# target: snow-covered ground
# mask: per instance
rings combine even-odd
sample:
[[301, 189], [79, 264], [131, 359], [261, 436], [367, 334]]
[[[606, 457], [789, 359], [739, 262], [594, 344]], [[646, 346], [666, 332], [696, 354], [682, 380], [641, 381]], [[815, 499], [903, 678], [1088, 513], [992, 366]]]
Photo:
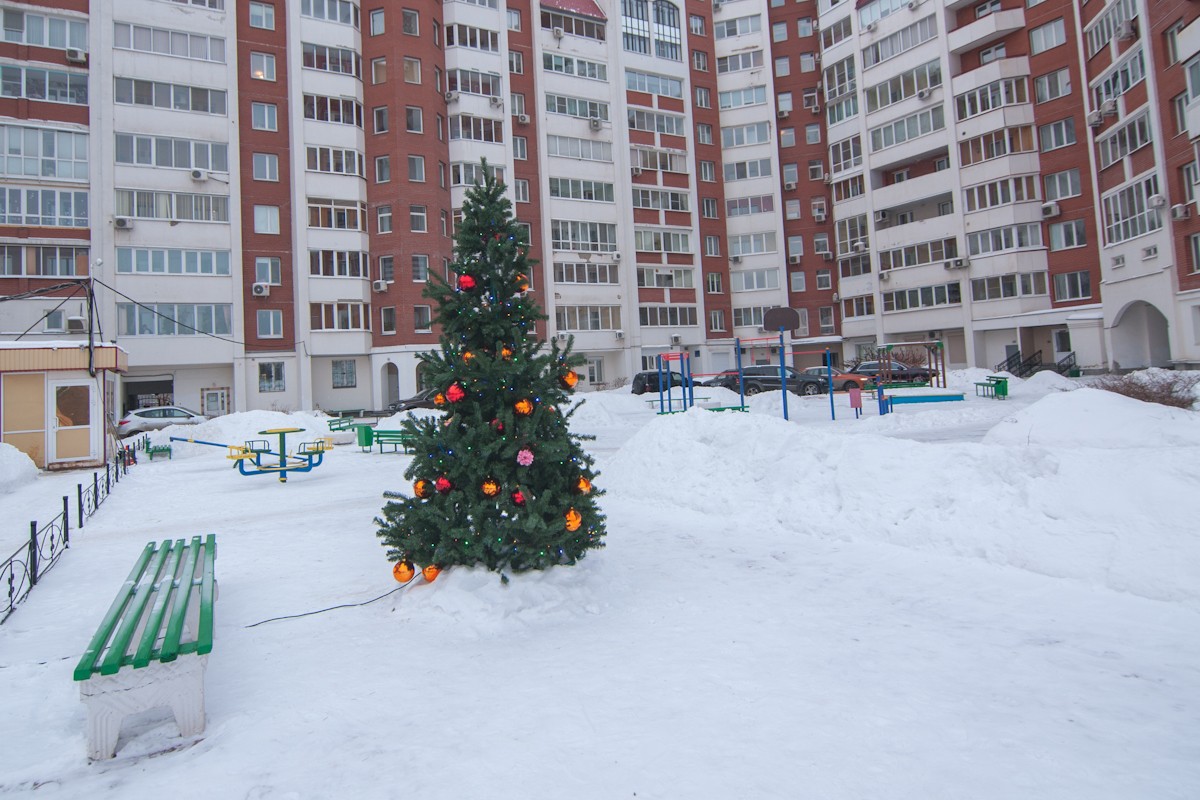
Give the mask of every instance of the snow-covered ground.
[[[791, 398], [785, 423], [778, 394], [751, 398], [749, 414], [695, 412], [661, 417], [626, 389], [590, 394], [572, 419], [576, 431], [594, 434], [609, 544], [576, 566], [516, 577], [504, 586], [493, 573], [454, 569], [368, 605], [250, 626], [262, 620], [376, 598], [396, 587], [372, 524], [386, 489], [403, 489], [408, 456], [339, 446], [319, 469], [287, 480], [240, 476], [215, 448], [176, 443], [175, 459], [137, 465], [0, 633], [0, 793], [72, 798], [151, 796], [279, 798], [787, 798], [919, 800], [1193, 800], [1200, 795], [1200, 556], [1192, 510], [1200, 485], [1200, 415], [1131, 401], [1050, 375], [1011, 381], [1008, 402], [974, 397], [973, 383], [988, 373], [972, 369], [948, 376], [965, 401], [908, 406], [880, 418], [871, 400], [858, 421], [838, 394], [833, 422], [827, 398]], [[169, 717], [151, 713], [126, 725], [116, 760], [87, 763], [83, 709], [70, 671], [140, 548], [149, 540], [209, 532], [219, 536], [217, 638], [207, 677], [208, 728], [200, 737], [182, 740]], [[22, 541], [35, 500], [73, 492], [78, 475], [39, 476], [22, 475], [0, 498], [0, 543]], [[181, 434], [233, 444], [281, 423], [324, 435], [320, 416], [255, 413], [216, 419]]]

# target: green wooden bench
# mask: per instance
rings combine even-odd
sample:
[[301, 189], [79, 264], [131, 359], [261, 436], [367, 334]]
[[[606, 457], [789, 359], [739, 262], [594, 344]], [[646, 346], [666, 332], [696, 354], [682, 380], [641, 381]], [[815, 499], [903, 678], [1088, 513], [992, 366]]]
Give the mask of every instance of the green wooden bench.
[[172, 453], [172, 449], [170, 445], [160, 445], [154, 446], [146, 445], [145, 451], [149, 459], [153, 461], [155, 456], [166, 455], [169, 460], [173, 458]]
[[1003, 376], [993, 376], [986, 377], [985, 382], [974, 382], [976, 396], [990, 397], [1003, 400], [1008, 398], [1008, 379]]
[[354, 424], [359, 424], [354, 417], [346, 416], [328, 420], [328, 427], [331, 432], [341, 431], [350, 429]]
[[395, 452], [398, 447], [403, 449], [405, 453], [413, 453], [414, 437], [410, 434], [400, 430], [390, 429], [381, 430], [373, 428], [372, 432], [374, 443], [378, 444], [382, 454], [384, 444], [390, 444]]
[[215, 563], [216, 549], [215, 534], [146, 544], [75, 669], [74, 680], [80, 683], [81, 699], [88, 708], [88, 754], [94, 760], [110, 758], [114, 754], [123, 717], [160, 707], [171, 708], [182, 736], [192, 736], [205, 730], [203, 673], [213, 645], [213, 623], [216, 594]]

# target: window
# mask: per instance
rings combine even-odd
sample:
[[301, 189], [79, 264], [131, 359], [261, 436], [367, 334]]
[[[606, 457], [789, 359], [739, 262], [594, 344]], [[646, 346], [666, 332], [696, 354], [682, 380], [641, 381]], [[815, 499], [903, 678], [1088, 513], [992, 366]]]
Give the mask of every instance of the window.
[[379, 234], [391, 233], [393, 229], [392, 216], [392, 209], [391, 205], [381, 205], [376, 209], [377, 223], [377, 230]]
[[423, 283], [428, 281], [429, 271], [429, 256], [422, 254], [414, 254], [411, 258], [411, 269], [413, 282]]
[[[119, 104], [154, 107], [194, 113], [224, 116], [227, 111], [225, 91], [146, 80], [136, 80], [117, 77], [115, 81], [114, 101]], [[45, 99], [55, 102], [87, 104], [86, 76], [72, 73], [70, 86], [65, 73], [60, 83], [55, 73], [50, 72], [49, 95], [45, 94], [40, 80], [31, 83], [32, 70], [26, 69], [26, 97], [31, 90], [39, 96], [33, 99]], [[10, 91], [10, 71], [17, 68], [3, 66], [0, 70], [0, 95], [13, 96]]]
[[1002, 275], [975, 279], [971, 281], [972, 300], [981, 302], [1020, 296], [1043, 296], [1048, 294], [1047, 283], [1047, 273], [1043, 271], [1026, 273], [1010, 273]]
[[[117, 273], [147, 273], [227, 276], [231, 274], [230, 261], [230, 252], [225, 250], [192, 250], [161, 248], [139, 248], [117, 247]], [[60, 274], [64, 274], [61, 269], [62, 253], [63, 248], [59, 248]], [[84, 251], [84, 262], [86, 265], [86, 251]]]
[[255, 52], [251, 52], [250, 57], [251, 77], [256, 80], [276, 81], [275, 59], [274, 55]]
[[980, 51], [980, 59], [981, 65], [990, 63], [1000, 59], [1006, 58], [1006, 43], [1002, 43], [986, 48]]
[[1086, 270], [1056, 275], [1053, 278], [1055, 301], [1064, 301], [1091, 298], [1090, 275]]
[[1036, 55], [1063, 44], [1066, 42], [1064, 19], [1060, 18], [1030, 31], [1030, 38], [1031, 54]]
[[[180, 58], [221, 63], [226, 61], [226, 43], [224, 38], [124, 23], [115, 23], [114, 48], [147, 52], [151, 52]], [[81, 49], [86, 49], [86, 43], [78, 45]], [[26, 14], [27, 23], [31, 16]]]
[[362, 331], [369, 330], [369, 307], [362, 303], [356, 302], [338, 302], [334, 303], [310, 303], [310, 325], [312, 330], [317, 331], [323, 330], [334, 331]]
[[258, 103], [252, 103], [252, 127], [254, 130], [277, 131], [277, 108], [274, 104]]
[[419, 13], [415, 10], [407, 9], [402, 9], [402, 31], [405, 35], [418, 36], [420, 35]]
[[307, 94], [303, 94], [303, 112], [306, 119], [363, 127], [363, 112], [361, 104], [349, 97], [333, 97]]
[[384, 307], [380, 309], [381, 316], [380, 323], [381, 333], [386, 335], [397, 333], [396, 322], [396, 311], [395, 307]]
[[353, 359], [335, 359], [331, 361], [332, 373], [332, 388], [354, 388], [356, 385], [356, 361]]
[[1098, 142], [1099, 160], [1101, 169], [1107, 168], [1131, 153], [1149, 144], [1151, 135], [1150, 131], [1149, 112], [1143, 112], [1133, 119], [1128, 121], [1115, 131]]
[[261, 362], [258, 366], [258, 389], [260, 393], [281, 392], [285, 391], [284, 362]]
[[[0, 124], [0, 175], [16, 178], [39, 177], [50, 179], [86, 181], [89, 177], [88, 154], [89, 137], [87, 133], [47, 128]], [[117, 134], [117, 163], [135, 163], [133, 136]], [[205, 142], [195, 142], [196, 154], [209, 162], [210, 148], [215, 148], [223, 172], [226, 168], [226, 146]], [[153, 139], [148, 137], [140, 143], [139, 163], [153, 165]], [[179, 140], [180, 157], [188, 162], [179, 166], [192, 167], [192, 142], [187, 140]], [[166, 138], [168, 155], [173, 156], [175, 140]], [[144, 152], [149, 144], [151, 152]]]
[[386, 256], [380, 256], [378, 260], [379, 274], [380, 279], [386, 281], [390, 282], [394, 280], [394, 256], [388, 255]]
[[369, 31], [371, 36], [378, 36], [386, 32], [385, 21], [385, 14], [384, 9], [375, 9], [370, 12], [369, 19]]
[[361, 57], [356, 51], [352, 49], [304, 42], [302, 46], [302, 64], [305, 68], [332, 73], [350, 75], [361, 78]]
[[412, 133], [423, 133], [423, 109], [419, 107], [407, 106], [405, 116], [406, 124], [406, 131]]
[[709, 161], [700, 161], [700, 180], [704, 182], [716, 182], [716, 176], [715, 162]]
[[774, 22], [771, 29], [773, 42], [782, 42], [787, 40], [789, 29], [789, 23], [785, 21]]
[[350, 0], [304, 0], [301, 4], [301, 14], [304, 16], [353, 26], [356, 30], [360, 27], [359, 6]]
[[714, 143], [713, 134], [713, 128], [711, 125], [702, 123], [697, 125], [697, 142], [700, 144], [705, 144], [710, 145]]
[[704, 51], [700, 50], [692, 50], [692, 63], [693, 69], [699, 72], [709, 72], [709, 65], [708, 54]]
[[821, 125], [818, 123], [811, 123], [805, 125], [805, 140], [807, 144], [819, 144], [821, 141]]
[[515, 160], [528, 160], [527, 145], [527, 137], [521, 136], [513, 136], [513, 152]]
[[385, 183], [390, 182], [391, 178], [390, 161], [390, 156], [380, 156], [375, 158], [375, 179], [376, 183]]
[[970, 256], [985, 256], [1014, 250], [1041, 247], [1043, 243], [1041, 225], [1036, 223], [1005, 226], [967, 234], [967, 246]]
[[1068, 146], [1076, 143], [1076, 138], [1074, 118], [1069, 118], [1038, 127], [1038, 132], [1041, 151], [1046, 152]]
[[704, 238], [704, 255], [707, 256], [719, 257], [721, 254], [720, 237], [713, 235], [706, 235]]
[[513, 74], [524, 74], [523, 59], [523, 54], [517, 51], [510, 50], [509, 55], [509, 71]]
[[711, 272], [706, 274], [706, 290], [708, 294], [723, 294], [722, 281], [722, 273]]
[[306, 167], [309, 171], [365, 177], [364, 158], [362, 154], [352, 150], [320, 146], [308, 146], [306, 150]]
[[711, 89], [704, 87], [695, 87], [695, 104], [697, 108], [711, 108]]
[[780, 56], [775, 58], [774, 63], [774, 70], [776, 78], [789, 76], [791, 71], [790, 64], [790, 56]]
[[181, 304], [163, 303], [151, 304], [117, 303], [118, 336], [179, 336], [199, 334], [213, 334], [227, 337], [231, 332], [231, 306], [227, 304]]
[[998, 11], [1002, 8], [1000, 0], [985, 0], [985, 2], [981, 3], [975, 7], [975, 15], [977, 19], [982, 18]]
[[279, 181], [278, 162], [278, 156], [274, 154], [254, 153], [252, 157], [253, 171], [253, 180], [268, 181]]
[[427, 210], [425, 205], [410, 205], [410, 230], [413, 232], [427, 232]]
[[273, 309], [271, 310], [257, 310], [256, 315], [257, 338], [283, 338], [283, 317], [282, 310]]
[[366, 279], [370, 277], [370, 258], [368, 253], [358, 251], [309, 250], [310, 275], [324, 277], [348, 277]]
[[1063, 68], [1046, 75], [1040, 76], [1035, 79], [1035, 92], [1036, 102], [1040, 103], [1071, 94], [1071, 85], [1069, 69]]
[[426, 180], [425, 175], [425, 161], [423, 156], [415, 155], [411, 155], [407, 157], [408, 169], [408, 180], [414, 182], [423, 182]]
[[1050, 251], [1056, 251], [1066, 249], [1077, 248], [1087, 246], [1084, 220], [1074, 220], [1066, 222], [1049, 225], [1050, 243]]
[[402, 62], [403, 68], [404, 82], [412, 84], [421, 84], [421, 61], [415, 58], [405, 57]]
[[892, 147], [945, 128], [943, 105], [937, 105], [931, 108], [872, 129], [869, 133], [872, 152]]
[[[116, 215], [147, 219], [161, 219], [181, 221], [229, 222], [229, 198], [222, 195], [175, 192], [158, 192], [149, 190], [116, 189], [114, 209]], [[72, 215], [86, 223], [87, 199], [72, 196], [70, 192], [57, 193], [53, 190], [41, 190], [40, 200], [33, 194], [38, 190], [26, 190], [26, 224], [73, 224], [79, 227], [79, 222], [68, 222]], [[7, 200], [9, 223], [21, 224], [12, 217], [20, 217], [20, 202], [12, 196], [19, 189], [9, 189]], [[60, 222], [50, 221], [56, 214]]]
[[1105, 231], [1105, 244], [1112, 244], [1131, 239], [1162, 228], [1162, 216], [1159, 210], [1149, 204], [1149, 198], [1159, 193], [1157, 175], [1153, 175], [1139, 180], [1102, 198], [1102, 203]]
[[373, 110], [373, 133], [383, 133], [389, 131], [389, 111], [387, 106], [378, 107]]
[[507, 9], [507, 29], [513, 31], [522, 31], [522, 19], [520, 10], [516, 9]]
[[689, 16], [689, 31], [691, 35], [698, 36], [706, 36], [706, 29], [705, 18], [701, 16], [693, 14]]
[[426, 305], [418, 305], [413, 307], [414, 317], [414, 332], [429, 332], [432, 328], [432, 318], [431, 307]]
[[279, 207], [275, 206], [254, 205], [254, 232], [262, 234], [280, 234], [280, 222]]

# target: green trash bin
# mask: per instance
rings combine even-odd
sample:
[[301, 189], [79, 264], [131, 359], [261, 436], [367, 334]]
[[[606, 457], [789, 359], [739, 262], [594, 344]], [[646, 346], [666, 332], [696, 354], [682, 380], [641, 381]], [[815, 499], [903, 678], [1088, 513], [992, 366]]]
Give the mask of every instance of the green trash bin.
[[997, 399], [1006, 399], [1008, 395], [1008, 380], [1006, 377], [992, 376], [989, 378], [995, 385], [995, 395]]
[[363, 423], [352, 425], [356, 431], [357, 444], [365, 451], [369, 451], [373, 446], [373, 429], [371, 425]]

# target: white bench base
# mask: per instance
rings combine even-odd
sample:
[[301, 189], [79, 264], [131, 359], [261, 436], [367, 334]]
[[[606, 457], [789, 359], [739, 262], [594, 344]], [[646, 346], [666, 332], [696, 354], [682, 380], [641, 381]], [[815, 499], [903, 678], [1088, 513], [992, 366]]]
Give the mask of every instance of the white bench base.
[[188, 654], [166, 663], [156, 661], [141, 669], [124, 667], [114, 675], [96, 675], [80, 684], [81, 701], [88, 706], [88, 755], [93, 760], [107, 759], [114, 756], [122, 722], [126, 716], [158, 708], [170, 707], [182, 736], [191, 736], [203, 732], [205, 725], [204, 696], [204, 677], [208, 656]]

